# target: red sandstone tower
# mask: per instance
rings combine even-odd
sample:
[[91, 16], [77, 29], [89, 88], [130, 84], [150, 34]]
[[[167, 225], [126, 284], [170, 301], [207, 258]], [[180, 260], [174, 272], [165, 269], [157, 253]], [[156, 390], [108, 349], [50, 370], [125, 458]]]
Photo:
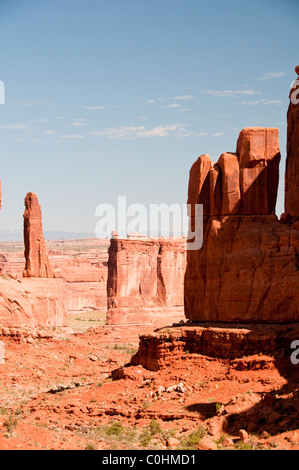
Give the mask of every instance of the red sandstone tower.
[[24, 273], [23, 272], [24, 277], [35, 277], [52, 278], [54, 277], [50, 265], [44, 239], [42, 225], [42, 218], [41, 209], [36, 194], [30, 192], [26, 196], [25, 200], [24, 223], [25, 258], [26, 262]]
[[287, 133], [287, 158], [286, 163], [285, 186], [285, 212], [295, 219], [299, 217], [299, 65], [294, 69], [298, 75], [297, 79], [294, 83], [289, 95], [290, 99], [290, 102], [287, 115], [287, 122], [288, 126]]

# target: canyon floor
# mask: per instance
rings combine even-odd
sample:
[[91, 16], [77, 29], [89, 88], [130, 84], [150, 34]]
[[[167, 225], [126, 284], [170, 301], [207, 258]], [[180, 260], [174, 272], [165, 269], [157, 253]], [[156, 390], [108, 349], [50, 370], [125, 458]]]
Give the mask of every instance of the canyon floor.
[[[0, 449], [57, 450], [70, 450], [193, 449], [280, 450], [299, 450], [299, 381], [291, 380], [270, 356], [260, 355], [250, 356], [235, 360], [222, 360], [187, 352], [167, 367], [154, 372], [139, 366], [130, 365], [131, 356], [138, 350], [139, 335], [151, 333], [152, 328], [106, 326], [104, 312], [86, 313], [69, 316], [69, 326], [65, 328], [39, 329], [11, 329], [4, 331], [0, 338], [5, 346], [5, 363], [0, 366]], [[244, 428], [246, 433], [238, 432]]]

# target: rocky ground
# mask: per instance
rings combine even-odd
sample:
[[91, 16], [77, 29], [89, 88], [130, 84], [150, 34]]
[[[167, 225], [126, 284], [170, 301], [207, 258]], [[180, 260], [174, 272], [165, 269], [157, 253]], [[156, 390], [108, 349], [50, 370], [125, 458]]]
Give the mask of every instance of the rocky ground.
[[264, 355], [249, 356], [236, 360], [212, 358], [187, 351], [166, 367], [156, 371], [150, 371], [139, 365], [129, 365], [131, 358], [138, 349], [140, 334], [150, 334], [150, 328], [105, 327], [105, 318], [98, 313], [86, 313], [78, 317], [72, 316], [66, 329], [43, 329], [29, 330], [3, 329], [0, 339], [5, 345], [5, 363], [0, 366], [0, 449], [79, 449], [83, 450], [176, 449], [286, 449], [299, 450], [299, 383], [294, 375], [291, 379], [273, 357]]

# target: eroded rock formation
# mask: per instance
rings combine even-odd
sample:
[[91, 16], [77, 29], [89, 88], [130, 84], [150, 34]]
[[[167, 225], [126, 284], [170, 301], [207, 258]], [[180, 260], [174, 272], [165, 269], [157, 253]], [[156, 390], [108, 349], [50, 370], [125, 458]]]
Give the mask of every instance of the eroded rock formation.
[[213, 163], [207, 154], [200, 156], [191, 169], [190, 174], [188, 197], [188, 204], [203, 204], [204, 216], [224, 216], [236, 214], [243, 215], [265, 215], [274, 213], [277, 195], [280, 155], [278, 135], [278, 129], [270, 128], [248, 128], [241, 131], [238, 141], [236, 153], [223, 153], [217, 163]]
[[[86, 240], [54, 240], [46, 242], [46, 246], [50, 263], [55, 278], [63, 278], [65, 287], [63, 291], [64, 296], [63, 300], [66, 311], [70, 314], [77, 314], [82, 312], [95, 311], [105, 312], [107, 307], [107, 274], [108, 254], [109, 240], [88, 239]], [[0, 253], [0, 271], [2, 268], [2, 274], [8, 276], [21, 280], [23, 278], [24, 264], [24, 252], [23, 243], [17, 242], [13, 242], [7, 245], [7, 251]]]
[[49, 261], [44, 239], [42, 225], [42, 218], [41, 209], [36, 194], [29, 192], [26, 196], [25, 200], [24, 225], [25, 262], [26, 261], [24, 273], [24, 277], [33, 277], [52, 278], [53, 276], [52, 270]]
[[[65, 281], [64, 302], [67, 312], [72, 314], [76, 313], [92, 311], [100, 311], [105, 312], [107, 304], [107, 274], [108, 246], [105, 253], [97, 253], [97, 257], [93, 259], [86, 257], [71, 258], [66, 256], [62, 257], [50, 258], [53, 266], [53, 271], [56, 278], [61, 278]], [[100, 255], [105, 256], [104, 260], [102, 263]]]
[[291, 343], [299, 337], [299, 323], [279, 324], [259, 324], [255, 325], [218, 323], [202, 323], [195, 326], [190, 325], [171, 328], [162, 328], [157, 331], [140, 335], [139, 351], [131, 358], [131, 365], [141, 365], [150, 370], [155, 371], [167, 367], [171, 367], [179, 360], [189, 354], [203, 355], [220, 359], [234, 359], [257, 354], [280, 354], [284, 351], [289, 353]]
[[66, 314], [63, 302], [63, 296], [64, 284], [62, 279], [40, 279], [34, 278], [17, 281], [9, 277], [5, 279], [0, 279], [0, 326], [9, 327], [20, 327], [27, 326], [34, 327], [67, 326], [67, 321]]
[[[34, 327], [66, 326], [67, 322], [66, 313], [63, 302], [64, 282], [60, 279], [35, 279], [37, 278], [18, 280], [11, 275], [0, 277], [0, 326], [5, 327], [21, 327], [25, 326]], [[32, 251], [32, 244], [35, 234], [39, 243], [37, 252], [45, 270], [45, 257], [41, 252], [44, 242], [41, 229], [41, 219], [40, 208], [36, 196], [29, 193], [26, 199], [25, 222], [26, 232], [25, 239], [27, 244], [25, 252], [31, 261]], [[2, 263], [6, 264], [7, 259], [2, 259]], [[26, 263], [27, 270], [31, 265]], [[49, 275], [51, 270], [44, 271]]]
[[[249, 128], [242, 131], [238, 139], [236, 153], [223, 153], [216, 164], [212, 163], [208, 155], [201, 156], [191, 169], [190, 174], [188, 201], [194, 210], [195, 203], [203, 204], [204, 217], [203, 236], [203, 247], [196, 251], [188, 251], [188, 259], [185, 280], [185, 314], [188, 319], [194, 321], [239, 322], [287, 322], [299, 320], [299, 297], [298, 293], [299, 277], [299, 120], [298, 105], [291, 102], [288, 114], [288, 151], [286, 175], [286, 212], [279, 221], [274, 213], [278, 186], [278, 169], [280, 157], [277, 128]], [[192, 219], [193, 230], [195, 225]]]
[[290, 102], [287, 117], [288, 126], [287, 133], [287, 157], [286, 164], [285, 187], [285, 212], [293, 218], [299, 218], [299, 140], [299, 65], [295, 69], [298, 75], [297, 79], [294, 83], [290, 92]]
[[112, 237], [109, 251], [107, 291], [108, 299], [107, 324], [165, 324], [180, 321], [184, 318], [183, 311], [183, 294], [184, 276], [186, 264], [186, 239], [152, 239], [146, 238], [122, 239]]

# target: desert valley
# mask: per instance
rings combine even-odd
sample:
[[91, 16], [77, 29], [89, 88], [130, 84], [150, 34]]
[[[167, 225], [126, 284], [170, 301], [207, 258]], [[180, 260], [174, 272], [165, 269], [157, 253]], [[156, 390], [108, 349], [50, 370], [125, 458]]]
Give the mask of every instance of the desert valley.
[[207, 154], [199, 156], [190, 170], [188, 197], [191, 231], [196, 230], [195, 217], [197, 204], [203, 204], [203, 246], [196, 250], [189, 249], [190, 240], [183, 238], [152, 238], [136, 234], [123, 238], [114, 233], [110, 239], [44, 240], [42, 211], [36, 194], [29, 192], [25, 195], [24, 226], [24, 242], [0, 242], [0, 341], [2, 354], [0, 368], [0, 449], [5, 450], [169, 450], [299, 450], [299, 308], [299, 107], [298, 103], [299, 83], [297, 78], [290, 92], [290, 101], [287, 117], [287, 155], [285, 175], [285, 211], [278, 219], [275, 212], [279, 177], [280, 149], [278, 129], [270, 127], [240, 128], [236, 149], [221, 154], [216, 164]]

